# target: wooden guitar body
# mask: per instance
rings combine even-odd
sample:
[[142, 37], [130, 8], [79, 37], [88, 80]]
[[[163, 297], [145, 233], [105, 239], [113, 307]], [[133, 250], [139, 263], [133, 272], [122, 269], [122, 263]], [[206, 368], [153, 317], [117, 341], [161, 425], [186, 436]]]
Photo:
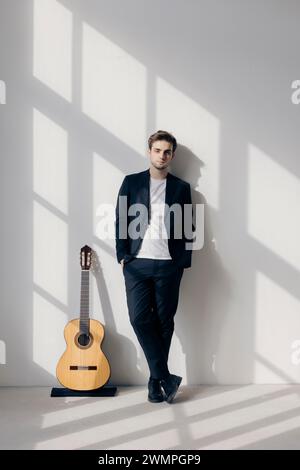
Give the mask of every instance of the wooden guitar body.
[[107, 359], [101, 349], [101, 344], [104, 337], [104, 327], [100, 322], [93, 319], [89, 319], [89, 336], [84, 337], [84, 334], [80, 333], [80, 319], [74, 319], [67, 324], [64, 331], [64, 335], [67, 346], [66, 350], [60, 359], [57, 365], [56, 372], [57, 378], [64, 387], [75, 390], [93, 390], [101, 387], [108, 382], [110, 375], [110, 367]]

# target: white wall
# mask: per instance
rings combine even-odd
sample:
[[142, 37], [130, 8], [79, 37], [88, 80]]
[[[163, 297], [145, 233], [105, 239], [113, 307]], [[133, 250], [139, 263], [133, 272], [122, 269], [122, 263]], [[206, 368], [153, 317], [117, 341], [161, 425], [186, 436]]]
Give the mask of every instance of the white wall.
[[64, 349], [63, 328], [68, 320], [79, 315], [79, 250], [86, 242], [96, 250], [100, 265], [93, 275], [91, 311], [105, 326], [106, 336], [103, 347], [112, 367], [111, 383], [142, 384], [148, 379], [147, 365], [128, 319], [123, 278], [115, 257], [114, 240], [105, 240], [97, 235], [97, 209], [101, 203], [115, 203], [118, 189], [124, 174], [147, 169], [146, 138], [161, 127], [174, 133], [180, 143], [171, 172], [192, 183], [194, 203], [205, 202], [205, 247], [193, 255], [193, 266], [184, 273], [170, 360], [170, 369], [184, 376], [186, 383], [245, 383], [300, 382], [300, 370], [297, 351], [300, 336], [300, 303], [299, 142], [300, 106], [291, 103], [291, 82], [300, 78], [299, 57], [299, 27], [300, 3], [296, 1], [145, 1], [5, 0], [0, 4], [1, 58], [0, 79], [6, 84], [6, 104], [0, 104], [1, 122], [1, 196], [2, 212], [1, 249], [0, 384], [5, 385], [56, 385], [55, 366]]

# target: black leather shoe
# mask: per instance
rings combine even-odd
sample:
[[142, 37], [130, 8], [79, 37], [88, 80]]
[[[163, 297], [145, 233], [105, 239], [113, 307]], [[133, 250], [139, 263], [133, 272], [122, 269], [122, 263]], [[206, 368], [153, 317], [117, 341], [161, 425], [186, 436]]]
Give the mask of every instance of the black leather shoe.
[[165, 393], [167, 403], [172, 403], [173, 400], [178, 390], [180, 384], [182, 380], [182, 377], [172, 374], [167, 378], [161, 380], [161, 385]]
[[162, 392], [160, 383], [159, 379], [154, 379], [150, 377], [149, 381], [148, 382], [148, 401], [155, 403], [161, 402], [164, 401], [164, 397]]

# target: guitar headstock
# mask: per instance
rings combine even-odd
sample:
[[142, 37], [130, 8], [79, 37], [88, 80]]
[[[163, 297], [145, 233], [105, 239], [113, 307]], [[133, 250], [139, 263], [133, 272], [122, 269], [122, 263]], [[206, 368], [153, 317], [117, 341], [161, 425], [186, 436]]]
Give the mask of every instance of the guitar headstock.
[[88, 270], [91, 268], [92, 256], [92, 249], [87, 245], [85, 245], [85, 246], [81, 248], [80, 257], [80, 264], [82, 269], [84, 270]]

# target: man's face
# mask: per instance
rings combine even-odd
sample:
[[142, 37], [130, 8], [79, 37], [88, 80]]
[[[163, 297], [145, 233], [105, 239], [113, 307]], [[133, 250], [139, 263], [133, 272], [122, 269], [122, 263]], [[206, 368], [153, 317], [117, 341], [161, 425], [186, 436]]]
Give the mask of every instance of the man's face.
[[152, 166], [158, 170], [162, 170], [167, 168], [174, 155], [172, 151], [172, 144], [166, 141], [162, 140], [158, 140], [153, 143], [151, 150], [148, 150], [148, 152]]

